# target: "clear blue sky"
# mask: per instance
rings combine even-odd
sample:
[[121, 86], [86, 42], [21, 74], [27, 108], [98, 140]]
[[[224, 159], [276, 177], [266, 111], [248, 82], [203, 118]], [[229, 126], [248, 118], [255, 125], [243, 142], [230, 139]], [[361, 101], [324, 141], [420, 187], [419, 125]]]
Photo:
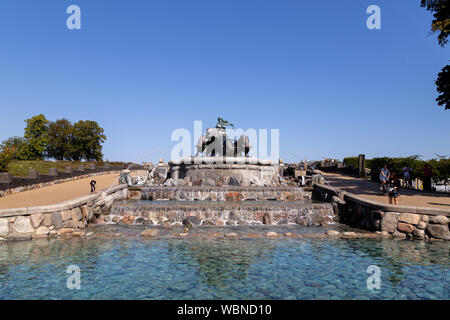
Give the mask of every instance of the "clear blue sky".
[[[431, 14], [420, 7], [420, 0], [372, 1], [346, 0], [342, 1], [258, 0], [82, 0], [1, 0], [0, 5], [0, 140], [16, 135], [23, 135], [24, 119], [43, 112], [49, 120], [65, 117], [72, 121], [95, 120], [104, 128], [108, 139], [103, 150], [108, 160], [155, 161], [160, 157], [169, 158], [171, 148], [175, 143], [170, 141], [171, 132], [178, 127], [193, 130], [193, 120], [203, 120], [205, 126], [214, 126], [219, 115], [242, 128], [280, 128], [280, 156], [286, 161], [296, 161], [294, 154], [301, 158], [343, 157], [365, 153], [367, 157], [421, 155], [425, 158], [434, 157], [434, 153], [450, 155], [450, 112], [436, 105], [435, 78], [442, 67], [448, 63], [450, 46], [441, 49], [430, 30]], [[82, 12], [82, 30], [66, 29], [66, 8], [72, 4], [80, 5]], [[366, 9], [371, 3], [381, 6], [382, 30], [368, 30]]]

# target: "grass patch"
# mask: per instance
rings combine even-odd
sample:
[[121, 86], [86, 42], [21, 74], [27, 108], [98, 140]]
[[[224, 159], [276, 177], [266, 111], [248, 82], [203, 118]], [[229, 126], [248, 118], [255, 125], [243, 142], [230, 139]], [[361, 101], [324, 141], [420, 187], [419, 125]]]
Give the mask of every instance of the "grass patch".
[[[8, 168], [8, 172], [14, 176], [23, 177], [27, 177], [30, 169], [38, 170], [39, 174], [48, 174], [50, 168], [55, 168], [59, 171], [64, 171], [67, 166], [72, 166], [73, 170], [77, 169], [81, 165], [87, 168], [88, 164], [94, 163], [95, 165], [99, 167], [103, 166], [103, 162], [88, 162], [90, 163], [79, 161], [46, 161], [42, 160], [28, 161], [24, 161], [14, 160], [9, 163]], [[124, 164], [121, 162], [108, 162], [112, 166], [121, 166]]]

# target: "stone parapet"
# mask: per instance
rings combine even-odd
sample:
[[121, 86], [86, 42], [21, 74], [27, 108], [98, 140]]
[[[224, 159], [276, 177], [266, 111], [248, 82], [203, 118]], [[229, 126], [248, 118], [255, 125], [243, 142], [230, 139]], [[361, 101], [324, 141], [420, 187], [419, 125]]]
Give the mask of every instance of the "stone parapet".
[[441, 240], [450, 240], [449, 224], [450, 216], [450, 210], [426, 207], [400, 206], [378, 203], [336, 188], [321, 184], [315, 184], [312, 196], [315, 200], [331, 202], [335, 213], [339, 218], [339, 222], [355, 227], [370, 231], [387, 232], [397, 238], [404, 238], [436, 241]]
[[128, 199], [128, 192], [127, 185], [123, 184], [108, 189], [100, 193], [80, 197], [54, 205], [29, 207], [24, 208], [4, 209], [0, 210], [0, 240], [9, 240], [42, 238], [55, 237], [59, 235], [78, 232], [86, 227], [89, 223], [104, 222], [103, 216], [109, 214], [112, 205], [115, 200], [124, 200]]

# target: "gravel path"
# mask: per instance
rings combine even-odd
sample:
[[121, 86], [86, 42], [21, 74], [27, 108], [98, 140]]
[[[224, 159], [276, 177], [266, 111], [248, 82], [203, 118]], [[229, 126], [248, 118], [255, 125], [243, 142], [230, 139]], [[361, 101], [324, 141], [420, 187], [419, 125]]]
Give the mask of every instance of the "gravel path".
[[90, 180], [97, 180], [96, 189], [98, 192], [109, 187], [113, 184], [118, 184], [118, 173], [113, 174], [105, 174], [58, 184], [38, 189], [30, 190], [0, 198], [0, 209], [36, 206], [54, 204], [72, 199], [81, 196], [90, 194]]

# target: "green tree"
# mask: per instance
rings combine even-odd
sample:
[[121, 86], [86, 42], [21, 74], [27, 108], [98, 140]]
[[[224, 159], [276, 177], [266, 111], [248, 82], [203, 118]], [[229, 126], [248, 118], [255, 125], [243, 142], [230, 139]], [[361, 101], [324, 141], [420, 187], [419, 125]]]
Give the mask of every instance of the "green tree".
[[8, 165], [11, 160], [13, 160], [15, 152], [16, 152], [15, 148], [5, 147], [4, 149], [3, 147], [0, 153], [0, 172], [7, 172], [8, 170]]
[[49, 122], [48, 129], [48, 143], [46, 149], [46, 153], [47, 157], [56, 159], [57, 160], [71, 160], [71, 154], [73, 126], [71, 122], [64, 118]]
[[438, 75], [438, 77], [436, 81], [437, 90], [440, 94], [436, 100], [439, 106], [440, 105], [445, 106], [445, 109], [450, 109], [450, 65], [446, 65]]
[[14, 159], [17, 160], [23, 160], [25, 159], [21, 159], [20, 154], [24, 152], [22, 151], [26, 144], [25, 139], [22, 137], [15, 136], [9, 138], [5, 140], [1, 143], [0, 148], [2, 150], [6, 148], [13, 148], [14, 150]]
[[22, 159], [27, 160], [34, 160], [38, 159], [42, 160], [44, 158], [44, 154], [48, 141], [48, 121], [42, 113], [38, 115], [33, 117], [25, 120], [27, 124], [24, 136], [26, 144], [22, 150], [19, 150], [19, 155]]
[[421, 7], [425, 8], [433, 14], [433, 18], [431, 28], [432, 32], [439, 32], [438, 39], [439, 44], [443, 47], [447, 44], [450, 31], [450, 5], [448, 0], [421, 0]]
[[[448, 0], [421, 0], [421, 7], [425, 8], [433, 14], [433, 18], [431, 28], [432, 32], [439, 32], [438, 38], [438, 42], [441, 47], [444, 47], [448, 42], [448, 37], [450, 33], [450, 4]], [[450, 66], [446, 65], [438, 75], [436, 82], [437, 90], [440, 94], [436, 100], [438, 104], [444, 106], [446, 110], [450, 108], [449, 98], [450, 94], [450, 87], [449, 83], [450, 81], [449, 74]]]
[[71, 156], [73, 160], [77, 160], [84, 159], [88, 161], [96, 160], [97, 161], [101, 161], [103, 157], [102, 150], [102, 144], [106, 139], [103, 128], [100, 127], [97, 122], [88, 120], [84, 121], [79, 121], [73, 125], [72, 141], [71, 146]]

